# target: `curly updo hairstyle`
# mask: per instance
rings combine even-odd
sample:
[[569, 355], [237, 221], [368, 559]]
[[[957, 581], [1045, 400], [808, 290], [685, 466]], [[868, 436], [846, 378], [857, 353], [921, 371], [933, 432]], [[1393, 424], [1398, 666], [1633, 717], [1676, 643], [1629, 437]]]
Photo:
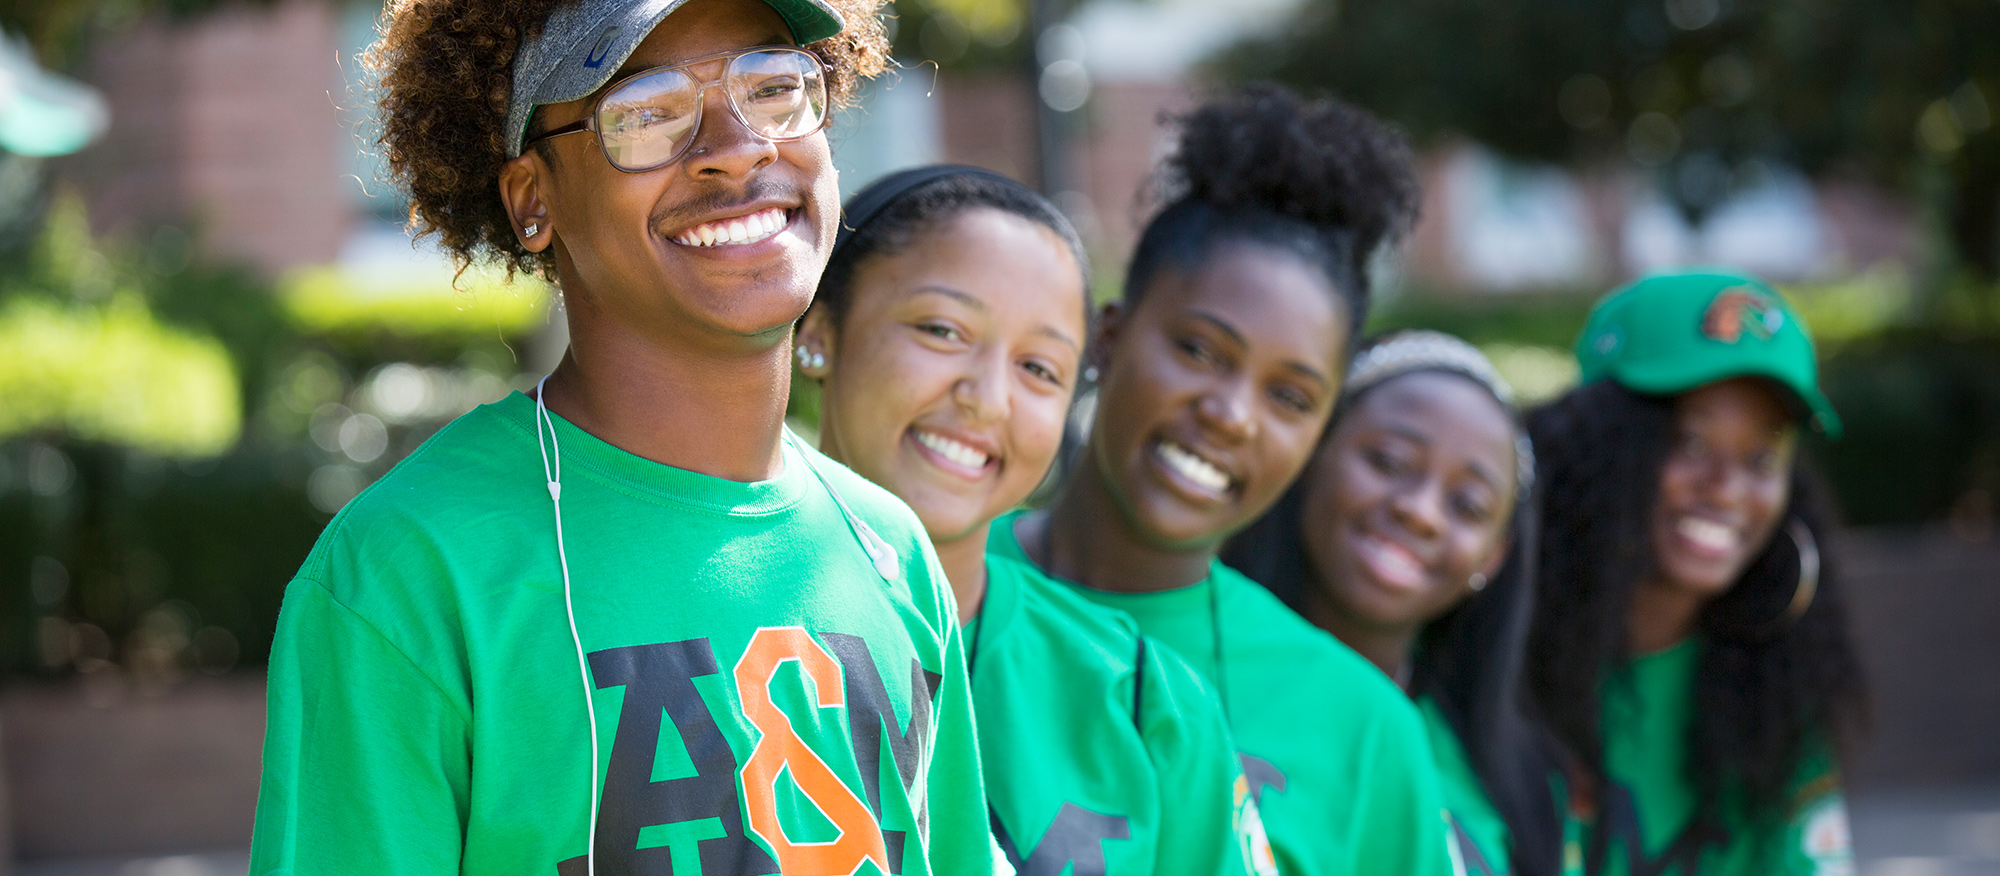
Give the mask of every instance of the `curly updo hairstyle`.
[[1254, 84], [1207, 103], [1179, 118], [1179, 145], [1154, 182], [1155, 196], [1166, 205], [1146, 225], [1128, 267], [1124, 299], [1136, 306], [1162, 268], [1184, 273], [1201, 267], [1223, 244], [1248, 242], [1286, 250], [1323, 271], [1347, 304], [1349, 348], [1358, 337], [1367, 316], [1370, 294], [1369, 261], [1381, 246], [1406, 234], [1417, 217], [1419, 190], [1408, 143], [1399, 132], [1362, 110], [1330, 98], [1308, 100], [1274, 84]]
[[[1687, 737], [1689, 778], [1700, 797], [1696, 811], [1711, 819], [1737, 816], [1765, 826], [1789, 816], [1793, 784], [1805, 759], [1817, 753], [1843, 754], [1851, 749], [1867, 715], [1862, 673], [1849, 639], [1827, 492], [1801, 463], [1793, 463], [1789, 502], [1778, 528], [1730, 589], [1704, 606], [1695, 622], [1702, 644], [1693, 700], [1699, 705]], [[1609, 379], [1582, 386], [1530, 413], [1528, 423], [1545, 488], [1538, 611], [1529, 639], [1529, 678], [1535, 697], [1553, 729], [1601, 783], [1605, 780], [1600, 691], [1616, 666], [1632, 657], [1625, 637], [1632, 592], [1655, 564], [1650, 531], [1661, 474], [1676, 440], [1673, 399], [1638, 394]], [[1797, 620], [1784, 621], [1800, 575], [1798, 550], [1784, 533], [1786, 521], [1800, 521], [1821, 548], [1818, 590]]]
[[[382, 126], [379, 143], [392, 180], [410, 195], [409, 226], [418, 236], [433, 235], [462, 269], [477, 261], [492, 260], [512, 271], [549, 277], [554, 265], [550, 252], [532, 253], [519, 244], [495, 183], [506, 158], [508, 135], [505, 129], [516, 51], [565, 0], [393, 0], [381, 16], [380, 38], [365, 55], [366, 65], [380, 77], [378, 111]], [[829, 95], [836, 107], [846, 103], [859, 80], [879, 74], [889, 61], [888, 45], [877, 14], [884, 0], [828, 0], [846, 23], [842, 33], [807, 46], [826, 66]]]

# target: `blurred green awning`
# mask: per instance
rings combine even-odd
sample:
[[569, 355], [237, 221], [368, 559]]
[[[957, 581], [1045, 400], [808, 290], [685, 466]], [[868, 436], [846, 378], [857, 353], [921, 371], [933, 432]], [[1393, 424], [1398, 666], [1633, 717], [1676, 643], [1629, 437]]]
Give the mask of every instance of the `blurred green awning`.
[[40, 68], [27, 44], [15, 38], [0, 37], [0, 150], [26, 156], [49, 157], [77, 152], [103, 133], [110, 119], [102, 94], [90, 86]]

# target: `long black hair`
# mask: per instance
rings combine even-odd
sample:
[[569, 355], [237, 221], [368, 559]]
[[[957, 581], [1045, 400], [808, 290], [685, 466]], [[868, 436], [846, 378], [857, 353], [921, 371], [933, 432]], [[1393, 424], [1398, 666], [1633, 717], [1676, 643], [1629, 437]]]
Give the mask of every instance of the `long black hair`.
[[1180, 117], [1178, 145], [1153, 182], [1155, 197], [1165, 204], [1143, 229], [1126, 274], [1125, 301], [1137, 306], [1160, 269], [1188, 272], [1204, 264], [1222, 243], [1253, 242], [1293, 253], [1327, 276], [1346, 304], [1350, 342], [1357, 337], [1367, 316], [1370, 294], [1369, 262], [1381, 245], [1402, 236], [1415, 222], [1419, 191], [1408, 144], [1399, 132], [1362, 110], [1330, 98], [1308, 100], [1273, 84], [1254, 84], [1207, 103]]
[[[1703, 648], [1694, 687], [1698, 709], [1687, 739], [1689, 778], [1698, 792], [1698, 811], [1719, 818], [1732, 812], [1764, 825], [1787, 816], [1791, 786], [1805, 758], [1828, 747], [1837, 755], [1851, 749], [1866, 714], [1860, 666], [1850, 644], [1835, 552], [1827, 548], [1835, 533], [1824, 489], [1801, 461], [1791, 471], [1790, 500], [1776, 532], [1728, 591], [1707, 603], [1696, 620]], [[1661, 472], [1675, 446], [1673, 399], [1638, 394], [1608, 379], [1584, 385], [1530, 413], [1528, 421], [1545, 484], [1538, 613], [1530, 635], [1529, 676], [1539, 707], [1559, 736], [1601, 783], [1605, 779], [1600, 690], [1614, 668], [1631, 657], [1626, 636], [1631, 593], [1655, 563], [1650, 533]], [[1799, 550], [1784, 532], [1790, 521], [1802, 522], [1821, 550], [1817, 595], [1794, 621], [1785, 616], [1801, 577]]]
[[[1553, 876], [1561, 872], [1564, 839], [1559, 806], [1548, 778], [1562, 763], [1552, 736], [1530, 716], [1523, 676], [1525, 648], [1534, 607], [1539, 522], [1537, 488], [1533, 482], [1519, 485], [1509, 529], [1513, 547], [1490, 584], [1423, 627], [1416, 638], [1410, 682], [1411, 694], [1432, 697], [1464, 748], [1473, 770], [1508, 829], [1512, 840], [1511, 871], [1522, 876]], [[1266, 587], [1297, 612], [1305, 614], [1317, 584], [1305, 550], [1302, 522], [1309, 474], [1295, 482], [1269, 512], [1230, 541], [1221, 555], [1223, 562]], [[1342, 398], [1332, 420], [1335, 425], [1372, 391], [1410, 374], [1446, 373], [1472, 380], [1455, 371], [1419, 369], [1403, 372]]]

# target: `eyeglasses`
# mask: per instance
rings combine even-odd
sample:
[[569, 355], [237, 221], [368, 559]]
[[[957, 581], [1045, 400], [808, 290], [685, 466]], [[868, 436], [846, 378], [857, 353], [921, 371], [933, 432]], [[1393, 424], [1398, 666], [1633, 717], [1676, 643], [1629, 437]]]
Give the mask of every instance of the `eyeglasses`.
[[[805, 138], [821, 130], [827, 118], [827, 94], [824, 69], [817, 57], [804, 50], [787, 47], [764, 47], [734, 51], [642, 71], [617, 82], [598, 99], [585, 119], [531, 137], [522, 148], [542, 140], [587, 131], [595, 133], [607, 160], [619, 170], [638, 174], [670, 164], [685, 153], [699, 130], [706, 91], [720, 86], [728, 98], [731, 112], [747, 129], [768, 140], [781, 142]], [[701, 83], [690, 73], [689, 67], [726, 58], [728, 63], [721, 79]]]

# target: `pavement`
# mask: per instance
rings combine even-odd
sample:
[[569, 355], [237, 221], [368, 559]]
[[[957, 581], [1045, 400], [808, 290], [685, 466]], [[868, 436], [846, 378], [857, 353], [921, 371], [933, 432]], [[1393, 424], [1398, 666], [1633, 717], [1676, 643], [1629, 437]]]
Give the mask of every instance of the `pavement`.
[[1968, 788], [1902, 789], [1856, 794], [1850, 803], [1851, 826], [1859, 859], [1859, 876], [2000, 876], [2000, 786]]
[[[1849, 805], [1858, 859], [1857, 876], [2000, 876], [2000, 787], [1906, 789], [1856, 793]], [[147, 858], [106, 858], [17, 863], [16, 876], [241, 876], [247, 872], [248, 852], [241, 850]]]

